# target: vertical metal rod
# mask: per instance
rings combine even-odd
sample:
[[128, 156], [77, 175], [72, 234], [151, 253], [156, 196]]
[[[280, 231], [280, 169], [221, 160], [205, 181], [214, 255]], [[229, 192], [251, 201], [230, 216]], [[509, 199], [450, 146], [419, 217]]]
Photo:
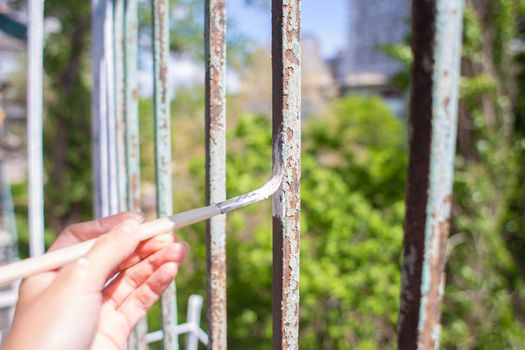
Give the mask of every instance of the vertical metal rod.
[[27, 134], [28, 152], [29, 209], [30, 256], [41, 255], [45, 252], [44, 239], [44, 211], [43, 178], [44, 171], [43, 164], [43, 54], [44, 29], [43, 25], [44, 19], [44, 0], [29, 0], [28, 5], [28, 46], [27, 50], [28, 58], [27, 99], [28, 130]]
[[8, 232], [12, 243], [12, 249], [9, 253], [10, 258], [8, 261], [14, 260], [17, 255], [18, 250], [17, 243], [18, 239], [13, 200], [11, 191], [11, 187], [6, 178], [4, 165], [2, 160], [0, 160], [0, 218], [4, 220], [0, 224], [0, 230], [4, 230]]
[[459, 85], [463, 10], [463, 0], [415, 0], [413, 4], [413, 45], [414, 61], [412, 71], [412, 89], [410, 106], [411, 124], [410, 156], [407, 186], [404, 249], [402, 273], [401, 309], [398, 323], [399, 349], [437, 349], [439, 344], [440, 324], [440, 307], [444, 284], [445, 249], [449, 229], [457, 120], [458, 90]]
[[301, 141], [301, 63], [300, 28], [300, 0], [272, 0], [272, 23], [273, 129], [274, 138], [278, 134], [278, 130], [282, 128], [284, 138], [281, 158], [284, 163], [284, 175], [281, 188], [273, 195], [273, 349], [298, 349], [299, 309], [299, 266], [300, 212], [300, 178], [301, 168], [300, 163]]
[[198, 350], [199, 344], [199, 339], [198, 332], [200, 325], [201, 314], [203, 299], [200, 295], [196, 295], [194, 294], [189, 297], [187, 309], [187, 323], [190, 327], [191, 331], [187, 333], [185, 350]]
[[125, 153], [125, 145], [126, 141], [125, 134], [126, 123], [125, 108], [125, 66], [124, 57], [125, 53], [124, 44], [125, 40], [124, 35], [124, 5], [125, 0], [114, 0], [114, 20], [113, 24], [114, 42], [114, 58], [113, 62], [114, 68], [114, 97], [116, 129], [116, 173], [117, 193], [118, 193], [116, 210], [119, 212], [127, 209], [127, 195], [126, 191], [127, 187], [126, 183], [127, 177]]
[[108, 0], [92, 0], [92, 13], [93, 41], [92, 47], [93, 67], [92, 117], [93, 161], [94, 180], [93, 184], [94, 196], [94, 209], [96, 217], [101, 217], [109, 214], [109, 190], [107, 174], [108, 172], [108, 139], [107, 135], [108, 131], [107, 114], [106, 83], [106, 68], [104, 38], [104, 32], [106, 16], [106, 4]]
[[[206, 153], [206, 205], [226, 200], [226, 56], [226, 11], [225, 0], [205, 0], [205, 58], [206, 62], [205, 95], [206, 106], [205, 113]], [[227, 349], [227, 314], [226, 307], [227, 303], [226, 290], [226, 215], [220, 215], [214, 217], [207, 222], [206, 231], [208, 282], [207, 305], [209, 341], [208, 349]]]
[[108, 177], [109, 198], [108, 198], [109, 214], [113, 214], [118, 212], [118, 172], [117, 167], [118, 163], [117, 154], [117, 123], [115, 103], [115, 45], [114, 34], [114, 0], [108, 0], [106, 3], [106, 13], [104, 25], [104, 46], [106, 77], [106, 86], [104, 86], [106, 93], [105, 97], [107, 105], [107, 134], [108, 172], [104, 175]]
[[126, 127], [126, 158], [127, 180], [128, 206], [129, 210], [141, 210], [140, 177], [140, 150], [139, 127], [138, 104], [137, 69], [138, 33], [138, 19], [137, 0], [125, 0], [125, 34], [126, 38], [125, 43], [125, 95], [126, 101], [125, 105]]
[[[5, 264], [15, 261], [18, 252], [17, 245], [17, 234], [14, 210], [10, 185], [7, 181], [2, 160], [0, 158], [0, 264]], [[12, 283], [11, 285], [0, 288], [0, 298], [3, 302], [3, 305], [0, 305], [0, 343], [7, 332], [12, 320], [13, 313], [17, 295], [18, 284]], [[0, 137], [3, 136], [3, 128], [0, 124]]]
[[[155, 121], [155, 149], [157, 200], [157, 216], [164, 216], [172, 214], [172, 183], [171, 172], [172, 168], [171, 161], [170, 109], [169, 100], [168, 82], [169, 40], [169, 0], [153, 0], [153, 15], [154, 23], [153, 27], [154, 49], [154, 89]], [[174, 282], [166, 291], [161, 300], [164, 336], [163, 341], [164, 349], [178, 349], [178, 339], [175, 329], [177, 321], [176, 286]]]
[[[125, 190], [126, 194], [126, 209], [136, 211], [141, 209], [140, 174], [140, 149], [139, 130], [138, 107], [137, 68], [138, 36], [138, 15], [137, 0], [124, 0], [124, 6], [124, 77], [125, 81], [124, 86], [124, 94], [125, 102], [124, 106], [125, 134], [125, 152], [126, 186]], [[138, 323], [133, 332], [130, 336], [128, 344], [128, 349], [133, 350], [138, 350], [147, 349], [146, 335], [148, 328], [146, 318], [142, 318]]]

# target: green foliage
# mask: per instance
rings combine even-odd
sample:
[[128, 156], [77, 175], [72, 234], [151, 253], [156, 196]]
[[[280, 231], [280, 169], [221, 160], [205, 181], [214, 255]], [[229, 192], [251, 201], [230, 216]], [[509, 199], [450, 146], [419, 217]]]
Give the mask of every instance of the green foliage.
[[[404, 183], [406, 160], [405, 132], [401, 122], [393, 116], [379, 99], [350, 97], [335, 103], [327, 114], [305, 121], [302, 165], [301, 308], [301, 347], [308, 349], [393, 348], [399, 297], [400, 274], [399, 259], [401, 251]], [[228, 215], [227, 231], [228, 281], [228, 341], [231, 348], [267, 349], [271, 345], [272, 301], [272, 262], [271, 203], [267, 201]], [[271, 170], [271, 124], [267, 117], [242, 114], [239, 119], [229, 121], [227, 168], [228, 197], [250, 191], [266, 181]], [[206, 262], [203, 224], [178, 232], [190, 245], [190, 255], [178, 278], [180, 317], [184, 317], [185, 308], [183, 304], [191, 293], [205, 294]], [[204, 202], [204, 159], [201, 151], [193, 154], [189, 170], [193, 181], [194, 207]], [[380, 174], [388, 174], [389, 180], [383, 181]], [[199, 96], [185, 91], [182, 95]], [[179, 203], [189, 208], [193, 204]], [[177, 192], [174, 199], [181, 201]], [[151, 319], [158, 321], [158, 314]]]
[[[463, 68], [457, 163], [455, 175], [453, 217], [447, 268], [447, 279], [443, 315], [442, 348], [489, 349], [519, 349], [525, 340], [521, 315], [523, 311], [523, 275], [519, 277], [520, 261], [507, 236], [505, 226], [514, 227], [509, 222], [509, 195], [522, 198], [524, 193], [516, 184], [521, 183], [523, 177], [518, 175], [515, 149], [513, 145], [515, 131], [512, 127], [511, 92], [513, 86], [508, 48], [515, 33], [515, 1], [493, 1], [477, 7], [470, 4], [466, 7], [464, 31]], [[522, 217], [525, 205], [520, 212]], [[519, 106], [521, 98], [516, 101]]]
[[[509, 252], [515, 262], [515, 273], [509, 273], [507, 277], [510, 286], [515, 291], [512, 296], [515, 313], [520, 316], [525, 312], [525, 295], [523, 286], [525, 277], [525, 199], [525, 185], [523, 181], [525, 177], [525, 99], [522, 97], [525, 90], [525, 52], [522, 48], [514, 58], [518, 69], [516, 80], [519, 97], [514, 105], [514, 117], [513, 129], [514, 133], [512, 141], [512, 150], [514, 154], [515, 176], [510, 182], [506, 208], [501, 221], [501, 227], [506, 245]], [[525, 1], [519, 1], [520, 13], [518, 20], [517, 36], [522, 42], [525, 38], [525, 28], [523, 19], [525, 14]], [[525, 321], [520, 317], [521, 326]]]
[[[170, 0], [170, 49], [173, 53], [193, 58], [200, 61], [204, 61], [204, 1], [194, 0]], [[250, 41], [248, 37], [236, 29], [236, 22], [228, 17], [227, 45], [228, 65], [234, 67], [238, 68], [246, 64], [247, 60], [246, 52], [251, 49]], [[140, 4], [139, 20], [141, 32], [152, 37], [152, 12], [151, 3], [145, 2]]]
[[307, 151], [312, 153], [321, 164], [338, 172], [341, 177], [352, 189], [357, 189], [370, 198], [373, 206], [385, 206], [404, 195], [404, 175], [406, 171], [406, 149], [403, 124], [399, 120], [393, 117], [387, 106], [378, 98], [367, 98], [349, 97], [336, 102], [328, 116], [322, 116], [317, 119], [312, 119], [308, 127], [305, 131], [306, 147]]
[[45, 135], [44, 149], [47, 180], [45, 189], [46, 215], [52, 228], [58, 230], [66, 224], [83, 220], [91, 216], [91, 200], [92, 196], [91, 173], [84, 170], [90, 166], [91, 144], [88, 130], [91, 130], [90, 117], [91, 104], [90, 89], [87, 82], [89, 77], [84, 68], [88, 63], [89, 44], [91, 20], [89, 3], [78, 3], [74, 1], [61, 1], [51, 0], [46, 3], [46, 14], [60, 21], [61, 30], [47, 37], [44, 53], [44, 65], [46, 77], [45, 105]]
[[[303, 127], [301, 247], [301, 349], [386, 349], [395, 347], [395, 327], [399, 305], [400, 263], [407, 149], [405, 127], [378, 98], [347, 97], [335, 102], [325, 114], [306, 120]], [[451, 235], [448, 249], [447, 280], [443, 311], [442, 348], [482, 349], [521, 348], [524, 342], [525, 286], [525, 186], [523, 180], [525, 176], [525, 53], [519, 52], [512, 66], [508, 48], [514, 38], [524, 39], [525, 30], [515, 33], [516, 16], [523, 23], [525, 1], [487, 1], [475, 8], [469, 0], [465, 14], [460, 116]], [[46, 196], [48, 224], [55, 228], [86, 218], [91, 210], [90, 144], [88, 136], [90, 108], [88, 76], [89, 3], [48, 0], [45, 13], [60, 19], [62, 30], [48, 38], [46, 46], [46, 166], [48, 177]], [[267, 349], [271, 343], [271, 280], [272, 266], [271, 207], [268, 201], [228, 215], [228, 333], [230, 349]], [[203, 91], [196, 89], [178, 90], [172, 106], [174, 152], [175, 208], [180, 211], [204, 204]], [[229, 197], [246, 192], [265, 182], [271, 168], [271, 126], [268, 117], [244, 114], [239, 119], [229, 118], [227, 184]], [[190, 255], [178, 278], [180, 320], [184, 318], [186, 300], [191, 293], [205, 294], [206, 277], [204, 223], [179, 231], [180, 236], [191, 245]], [[194, 0], [172, 0], [172, 8], [182, 9], [172, 28], [172, 50], [202, 58], [203, 35], [202, 2]], [[154, 183], [153, 144], [153, 111], [150, 99], [140, 102], [142, 178], [145, 189]], [[408, 87], [408, 69], [411, 59], [409, 46], [401, 45], [384, 49], [405, 63], [407, 69], [397, 76], [397, 86]], [[13, 190], [18, 213], [24, 213], [28, 203], [23, 184]], [[150, 316], [151, 329], [159, 326], [160, 319], [157, 308]], [[19, 232], [26, 232], [25, 221], [18, 217]], [[514, 92], [512, 73], [517, 67], [519, 71]], [[147, 10], [141, 20], [143, 25], [151, 22]], [[25, 249], [27, 237], [22, 235], [21, 246]], [[232, 50], [229, 62], [237, 62]]]
[[412, 51], [408, 43], [403, 44], [396, 44], [386, 45], [382, 47], [382, 51], [389, 56], [397, 60], [402, 63], [406, 66], [410, 66], [413, 59], [412, 55]]
[[[337, 102], [327, 114], [305, 122], [302, 186], [301, 287], [301, 347], [308, 349], [393, 348], [400, 286], [399, 258], [401, 250], [404, 182], [406, 159], [404, 128], [379, 99], [350, 97]], [[228, 216], [228, 301], [229, 345], [233, 348], [266, 349], [271, 343], [271, 226], [270, 203], [262, 203]], [[228, 159], [228, 194], [232, 196], [249, 191], [265, 181], [271, 169], [271, 128], [269, 120], [263, 116], [244, 115], [231, 127]], [[195, 240], [186, 232], [183, 237], [190, 239], [190, 246], [198, 252], [196, 257], [192, 257], [192, 275], [179, 279], [180, 284], [193, 291], [201, 289], [204, 276], [204, 250], [202, 238]], [[193, 176], [203, 179], [203, 164], [200, 158], [193, 167]], [[387, 174], [388, 180], [382, 179], [380, 174]]]
[[[523, 16], [525, 2], [521, 1], [492, 1], [488, 2], [466, 1], [462, 58], [461, 101], [460, 105], [451, 233], [448, 246], [447, 277], [443, 311], [442, 347], [448, 349], [469, 349], [520, 348], [525, 339], [523, 330], [524, 293], [522, 293], [525, 247], [524, 231], [525, 189], [522, 184], [525, 172], [518, 164], [524, 164], [523, 140], [524, 100], [521, 96], [524, 88], [522, 72], [525, 63], [522, 52], [518, 55], [517, 64], [512, 64], [512, 54], [509, 50], [522, 35], [517, 36], [515, 24], [519, 24], [523, 34]], [[407, 66], [411, 58], [407, 53], [408, 45], [390, 46], [386, 52]], [[408, 86], [408, 72], [401, 72], [392, 79], [394, 84], [401, 87]], [[519, 70], [517, 91], [513, 73]], [[513, 116], [512, 107], [514, 103], [516, 107]], [[513, 101], [514, 94], [520, 97]]]
[[399, 288], [400, 282], [399, 257], [401, 252], [404, 187], [406, 160], [405, 130], [402, 124], [379, 99], [349, 97], [336, 102], [328, 114], [306, 123], [303, 162], [302, 210], [305, 224], [302, 243], [302, 326], [304, 341], [308, 348], [328, 349], [373, 348], [392, 348], [395, 341], [395, 326], [399, 304]]

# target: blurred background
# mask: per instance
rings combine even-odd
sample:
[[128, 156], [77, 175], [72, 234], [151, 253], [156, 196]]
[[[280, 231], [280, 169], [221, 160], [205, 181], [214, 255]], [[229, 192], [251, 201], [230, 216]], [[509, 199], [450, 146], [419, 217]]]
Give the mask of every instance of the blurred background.
[[[410, 0], [302, 0], [303, 108], [300, 343], [302, 349], [394, 349], [399, 302], [407, 149], [407, 110], [410, 61]], [[447, 250], [446, 283], [443, 307], [441, 347], [445, 349], [523, 349], [525, 336], [525, 0], [466, 0], [459, 119], [451, 229]], [[46, 0], [45, 5], [44, 95], [45, 105], [44, 135], [46, 240], [50, 242], [67, 224], [92, 219], [91, 127], [91, 14], [90, 1]], [[228, 132], [227, 187], [229, 197], [247, 192], [264, 183], [271, 171], [271, 115], [270, 0], [228, 0]], [[174, 207], [177, 212], [204, 205], [204, 9], [202, 0], [170, 0], [171, 51], [170, 76], [173, 153]], [[267, 349], [271, 343], [271, 203], [265, 202], [228, 215], [228, 340], [231, 349]], [[19, 257], [27, 257], [26, 63], [26, 37], [4, 27], [0, 31], [0, 153], [3, 224], [1, 230], [17, 230]], [[155, 216], [153, 137], [151, 10], [149, 2], [140, 1], [139, 72], [142, 187], [142, 208], [150, 218]], [[178, 277], [180, 319], [184, 319], [189, 294], [205, 294], [206, 272], [204, 223], [178, 232], [192, 250]], [[12, 20], [23, 27], [27, 21], [26, 1], [0, 0], [0, 20]], [[150, 330], [160, 327], [158, 309], [150, 313]]]

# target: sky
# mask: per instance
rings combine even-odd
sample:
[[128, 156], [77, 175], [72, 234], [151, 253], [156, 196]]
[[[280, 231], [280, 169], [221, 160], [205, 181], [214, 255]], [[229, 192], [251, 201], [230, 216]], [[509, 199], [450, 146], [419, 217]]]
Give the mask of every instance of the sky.
[[[346, 30], [347, 4], [348, 0], [302, 0], [302, 35], [314, 35], [320, 42], [323, 57], [328, 58], [334, 55], [339, 50], [343, 48]], [[270, 8], [263, 8], [255, 6], [247, 6], [245, 0], [230, 0], [226, 2], [227, 4], [227, 11], [230, 24], [234, 27], [236, 31], [243, 33], [256, 42], [264, 45], [270, 43], [271, 33], [271, 15]], [[271, 4], [270, 0], [266, 3]]]
[[[344, 40], [347, 28], [346, 27], [347, 9], [345, 4], [349, 0], [302, 0], [301, 12], [302, 16], [302, 35], [312, 35], [319, 40], [321, 52], [324, 58], [332, 58], [344, 45]], [[257, 44], [269, 46], [271, 39], [271, 19], [270, 0], [265, 0], [268, 5], [267, 7], [245, 5], [247, 0], [227, 0], [227, 13], [229, 21], [227, 33], [241, 33]], [[191, 85], [198, 81], [204, 81], [204, 67], [187, 58], [172, 56], [170, 66], [170, 95], [174, 93], [178, 87]], [[153, 84], [151, 74], [153, 61], [150, 52], [144, 52], [141, 61], [143, 65], [139, 73], [139, 79], [141, 87], [141, 95], [150, 96], [153, 91]], [[228, 70], [228, 88], [230, 92], [238, 91], [240, 84], [239, 78], [235, 72]]]

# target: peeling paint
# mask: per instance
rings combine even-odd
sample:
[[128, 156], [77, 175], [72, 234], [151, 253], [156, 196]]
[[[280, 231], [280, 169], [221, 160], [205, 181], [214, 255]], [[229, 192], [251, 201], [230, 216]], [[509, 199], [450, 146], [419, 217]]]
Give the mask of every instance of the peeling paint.
[[407, 209], [405, 221], [405, 234], [400, 316], [398, 321], [399, 333], [399, 349], [438, 349], [440, 326], [440, 308], [443, 291], [446, 244], [451, 206], [451, 196], [456, 134], [457, 110], [461, 51], [463, 0], [428, 0], [413, 2], [414, 63], [413, 67], [411, 109], [411, 132], [410, 159], [407, 192]]
[[281, 158], [284, 163], [284, 175], [281, 189], [274, 194], [273, 203], [273, 304], [273, 349], [298, 349], [299, 307], [299, 285], [300, 193], [300, 156], [301, 120], [300, 111], [301, 95], [300, 5], [300, 0], [272, 0], [272, 7], [273, 120], [274, 135], [280, 127], [285, 135]]
[[[125, 141], [125, 166], [126, 186], [125, 190], [126, 194], [126, 209], [134, 211], [141, 210], [140, 171], [140, 156], [138, 106], [137, 69], [138, 33], [138, 15], [137, 0], [118, 0], [124, 2], [124, 28], [123, 47], [124, 55], [123, 59], [124, 75], [124, 101]], [[130, 337], [128, 343], [128, 349], [133, 350], [143, 350], [147, 349], [147, 344], [145, 339], [148, 327], [145, 317], [138, 323]]]
[[[171, 215], [173, 210], [172, 203], [172, 181], [170, 115], [168, 85], [169, 33], [169, 0], [153, 0], [152, 7], [154, 24], [153, 29], [154, 79], [154, 107], [155, 129], [155, 162], [157, 201], [157, 213], [159, 217]], [[164, 334], [163, 345], [165, 349], [179, 349], [178, 339], [175, 329], [177, 322], [176, 286], [173, 282], [165, 292], [161, 300], [161, 304]]]
[[[206, 99], [205, 119], [206, 137], [206, 198], [207, 204], [222, 202], [226, 199], [226, 59], [226, 9], [225, 0], [205, 0], [205, 54], [206, 66], [205, 91]], [[226, 249], [226, 215], [220, 215], [208, 220], [206, 229], [207, 243], [208, 293], [208, 307], [209, 349], [223, 350], [227, 348], [227, 342]]]

